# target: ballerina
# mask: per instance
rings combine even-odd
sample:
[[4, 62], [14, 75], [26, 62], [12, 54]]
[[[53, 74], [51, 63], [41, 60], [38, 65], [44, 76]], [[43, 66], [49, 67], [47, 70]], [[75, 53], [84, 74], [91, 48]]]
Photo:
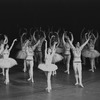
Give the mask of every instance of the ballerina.
[[30, 69], [29, 67], [29, 77], [28, 81], [34, 82], [33, 76], [33, 72], [34, 62], [33, 55], [34, 57], [34, 51], [40, 42], [40, 40], [38, 40], [38, 42], [34, 45], [31, 44], [31, 41], [29, 41], [27, 46], [26, 47], [25, 52], [26, 50], [26, 64], [29, 65]]
[[55, 41], [54, 46], [52, 50], [49, 48], [47, 50], [47, 40], [45, 40], [45, 63], [39, 64], [38, 69], [39, 67], [39, 69], [44, 71], [47, 78], [47, 86], [46, 90], [49, 92], [50, 92], [52, 88], [51, 87], [51, 79], [52, 71], [53, 71], [57, 70], [57, 66], [54, 64], [52, 64], [52, 59], [55, 53], [55, 47], [56, 43]]
[[26, 51], [25, 50], [28, 43], [29, 42], [28, 39], [25, 39], [25, 41], [23, 41], [23, 36], [27, 34], [25, 33], [23, 33], [20, 38], [21, 46], [21, 50], [18, 52], [17, 57], [19, 59], [23, 59], [24, 61], [24, 66], [23, 71], [26, 72]]
[[76, 82], [75, 85], [81, 85], [79, 86], [84, 87], [82, 83], [82, 70], [81, 57], [81, 52], [85, 45], [89, 42], [90, 38], [90, 35], [88, 38], [85, 42], [86, 43], [83, 43], [80, 47], [80, 43], [78, 41], [75, 47], [74, 45], [73, 45], [71, 40], [70, 40], [68, 36], [66, 36], [67, 39], [71, 47], [73, 54], [74, 58], [73, 61], [73, 67], [74, 69]]
[[[8, 43], [8, 39], [6, 35], [4, 35], [4, 39], [5, 38], [2, 42], [1, 40], [0, 49], [0, 53], [1, 59], [3, 57], [2, 53], [4, 49], [4, 46]], [[3, 77], [5, 75], [4, 70], [4, 68], [2, 68], [2, 72], [0, 74], [3, 74]]]
[[[100, 55], [100, 53], [96, 50], [95, 49], [95, 44], [99, 36], [98, 37], [98, 33], [96, 38], [95, 35], [92, 33], [90, 31], [88, 35], [91, 34], [91, 37], [87, 45], [88, 47], [88, 49], [84, 50], [83, 55], [85, 57], [90, 59], [90, 61], [91, 69], [88, 70], [94, 72], [94, 69], [96, 69], [95, 62], [95, 58], [99, 57]], [[87, 40], [87, 37], [86, 38]], [[93, 40], [93, 38], [94, 38], [94, 39]]]
[[0, 67], [6, 69], [6, 78], [4, 82], [6, 84], [10, 83], [9, 82], [9, 68], [13, 67], [13, 66], [17, 65], [17, 63], [15, 59], [9, 57], [11, 50], [14, 45], [15, 41], [17, 41], [17, 39], [14, 39], [11, 46], [10, 45], [10, 49], [8, 44], [7, 43], [2, 53], [3, 56], [4, 57], [0, 59]]
[[[65, 58], [66, 68], [68, 69], [64, 72], [70, 74], [69, 68], [70, 69], [71, 52], [70, 52], [71, 47], [68, 41], [66, 39], [66, 42], [65, 42], [65, 38], [67, 35], [66, 35], [66, 32], [64, 32], [63, 36], [62, 36], [63, 44], [64, 44], [65, 52], [64, 52], [64, 58]], [[72, 33], [70, 32], [71, 35], [71, 42], [73, 42], [73, 36]], [[66, 35], [66, 36], [65, 36]]]
[[[55, 48], [55, 53], [52, 59], [52, 63], [54, 64], [62, 60], [64, 58], [61, 56], [62, 55], [58, 53], [57, 50], [58, 47], [60, 42], [58, 35], [58, 32], [53, 32], [58, 36], [52, 35], [50, 41], [50, 47], [52, 51], [53, 48], [55, 43], [56, 43]], [[52, 74], [53, 76], [57, 74], [56, 70], [52, 72]], [[53, 40], [53, 41], [52, 42], [52, 40]]]

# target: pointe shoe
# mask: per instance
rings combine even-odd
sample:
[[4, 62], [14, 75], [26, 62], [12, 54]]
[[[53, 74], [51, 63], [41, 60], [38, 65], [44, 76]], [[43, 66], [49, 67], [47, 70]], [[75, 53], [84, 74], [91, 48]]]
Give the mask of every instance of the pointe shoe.
[[4, 82], [6, 85], [9, 84], [9, 80], [5, 80]]
[[84, 87], [82, 83], [78, 84], [83, 88]]
[[46, 90], [47, 92], [51, 92], [51, 88], [48, 88], [47, 86]]
[[67, 70], [63, 72], [67, 73], [69, 74], [71, 73]]
[[34, 82], [35, 81], [31, 78], [27, 79], [27, 80], [32, 82], [33, 84]]
[[92, 69], [90, 69], [88, 70], [94, 72], [94, 70]]
[[24, 72], [26, 72], [26, 69], [23, 69]]
[[76, 82], [75, 85], [78, 85], [78, 82]]

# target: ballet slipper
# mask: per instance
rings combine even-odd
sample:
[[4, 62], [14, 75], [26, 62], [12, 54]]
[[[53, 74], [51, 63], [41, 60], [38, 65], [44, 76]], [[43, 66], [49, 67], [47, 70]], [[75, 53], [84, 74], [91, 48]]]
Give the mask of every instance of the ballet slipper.
[[79, 85], [83, 88], [84, 87], [82, 83], [79, 83]]
[[31, 78], [29, 78], [28, 81], [32, 80], [31, 81], [33, 84], [34, 82], [35, 81]]
[[53, 89], [47, 87], [46, 90], [48, 92], [49, 92]]
[[92, 69], [90, 69], [88, 70], [94, 72], [94, 70]]
[[9, 84], [9, 80], [5, 80], [4, 82], [6, 85]]
[[78, 82], [76, 82], [75, 85], [78, 85]]
[[69, 74], [71, 73], [67, 70], [63, 72], [67, 73]]

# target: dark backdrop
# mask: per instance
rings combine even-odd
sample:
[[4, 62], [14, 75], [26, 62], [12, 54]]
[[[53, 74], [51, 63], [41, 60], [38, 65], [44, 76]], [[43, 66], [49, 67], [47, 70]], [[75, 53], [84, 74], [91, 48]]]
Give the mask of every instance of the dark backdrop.
[[[59, 28], [66, 28], [66, 30], [69, 30], [73, 32], [73, 33], [79, 42], [79, 35], [82, 30], [84, 27], [88, 30], [89, 29], [93, 29], [98, 31], [99, 33], [100, 31], [99, 27], [100, 25], [100, 10], [99, 12], [100, 6], [100, 2], [96, 0], [0, 0], [0, 33], [3, 33], [9, 35], [12, 39], [19, 35], [18, 34], [19, 28], [21, 28], [25, 27], [29, 29], [29, 28], [34, 27], [43, 27], [45, 30], [45, 28], [53, 26], [53, 27], [55, 30]], [[77, 36], [75, 35], [78, 34]]]

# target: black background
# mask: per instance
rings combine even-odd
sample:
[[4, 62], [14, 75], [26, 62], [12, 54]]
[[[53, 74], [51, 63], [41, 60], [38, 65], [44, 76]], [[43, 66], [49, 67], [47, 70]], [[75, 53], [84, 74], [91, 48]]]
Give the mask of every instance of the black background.
[[[100, 2], [96, 0], [0, 0], [0, 33], [3, 33], [9, 35], [12, 39], [19, 35], [18, 34], [19, 29], [24, 27], [28, 29], [29, 29], [32, 27], [40, 27], [40, 26], [45, 29], [45, 28], [53, 26], [54, 30], [58, 29], [59, 28], [65, 28], [66, 30], [70, 30], [76, 36], [77, 33], [79, 35], [84, 27], [88, 30], [91, 29], [98, 30], [96, 31], [100, 32], [100, 28], [99, 30], [100, 24], [100, 10], [99, 12], [100, 6]], [[78, 36], [74, 38], [77, 38], [79, 42], [79, 38]]]

